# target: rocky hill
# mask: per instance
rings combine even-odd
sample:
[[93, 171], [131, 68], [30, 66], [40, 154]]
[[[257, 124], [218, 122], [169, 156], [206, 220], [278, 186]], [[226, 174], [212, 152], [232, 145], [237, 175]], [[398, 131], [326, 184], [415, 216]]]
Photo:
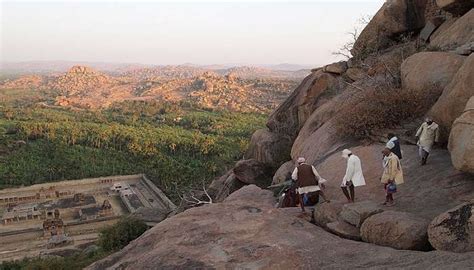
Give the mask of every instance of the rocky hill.
[[255, 67], [243, 66], [235, 67], [223, 70], [217, 71], [226, 75], [231, 74], [234, 76], [246, 79], [267, 78], [278, 78], [297, 79], [301, 79], [305, 77], [310, 71], [305, 69], [293, 71], [271, 69]]
[[271, 192], [262, 190], [255, 186], [248, 186], [234, 193], [222, 203], [192, 209], [168, 219], [157, 225], [122, 250], [86, 268], [95, 270], [104, 269], [467, 269], [472, 266], [472, 254], [458, 254], [438, 251], [432, 252], [420, 252], [406, 251], [343, 239], [331, 234], [299, 217], [299, 209], [273, 209], [273, 196]]
[[8, 80], [0, 84], [0, 88], [27, 89], [40, 89], [57, 95], [55, 105], [70, 107], [89, 108], [95, 109], [109, 107], [112, 103], [127, 100], [165, 100], [171, 102], [189, 101], [203, 107], [215, 109], [227, 109], [236, 111], [268, 113], [277, 107], [298, 84], [297, 78], [302, 76], [306, 71], [292, 72], [273, 71], [264, 69], [243, 68], [246, 72], [233, 73], [236, 69], [230, 69], [211, 71], [199, 67], [181, 66], [166, 66], [162, 67], [133, 69], [119, 74], [106, 74], [85, 66], [73, 66], [69, 71], [63, 74], [46, 76], [34, 75], [23, 76], [15, 80]]
[[24, 89], [39, 88], [43, 83], [44, 78], [42, 76], [38, 75], [26, 75], [28, 76], [23, 76], [19, 78], [11, 80], [7, 80], [0, 85], [0, 89], [6, 89], [10, 88], [15, 89]]
[[[228, 268], [257, 269], [470, 269], [474, 264], [474, 159], [474, 120], [472, 114], [474, 75], [474, 2], [461, 0], [422, 0], [418, 1], [392, 0], [386, 2], [363, 31], [354, 45], [351, 59], [315, 69], [269, 117], [266, 128], [255, 132], [244, 160], [239, 161], [229, 172], [214, 181], [209, 188], [214, 204], [188, 210], [159, 224], [119, 252], [93, 265], [89, 269], [178, 268], [223, 269]], [[310, 224], [307, 216], [298, 213], [299, 209], [274, 209], [275, 200], [268, 191], [263, 191], [252, 184], [264, 187], [284, 181], [293, 169], [295, 159], [302, 156], [317, 167], [322, 177], [328, 180], [327, 194], [332, 202], [318, 205], [315, 211], [315, 226]], [[394, 207], [381, 206], [384, 194], [380, 181], [382, 170], [381, 152], [388, 132], [394, 132], [402, 139], [403, 161], [405, 182], [395, 195], [397, 203]], [[348, 147], [361, 158], [367, 185], [356, 189], [356, 204], [345, 204], [339, 185], [345, 171], [345, 161], [339, 152]], [[441, 144], [432, 152], [428, 165], [420, 166], [413, 134], [426, 116], [431, 116], [442, 128]]]

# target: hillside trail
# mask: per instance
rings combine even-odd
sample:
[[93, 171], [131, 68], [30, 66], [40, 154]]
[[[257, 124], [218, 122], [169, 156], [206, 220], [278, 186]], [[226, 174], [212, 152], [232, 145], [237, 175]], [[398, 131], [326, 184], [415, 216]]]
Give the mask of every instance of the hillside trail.
[[[462, 203], [473, 199], [474, 189], [474, 176], [457, 171], [452, 165], [449, 152], [445, 149], [438, 148], [433, 150], [426, 165], [421, 167], [418, 155], [418, 147], [413, 145], [402, 145], [403, 157], [401, 161], [404, 174], [405, 183], [398, 186], [398, 192], [394, 195], [396, 203], [394, 207], [384, 207], [388, 209], [412, 213], [430, 219], [451, 208]], [[385, 194], [380, 179], [383, 171], [381, 150], [385, 147], [379, 143], [367, 146], [360, 146], [350, 149], [362, 160], [362, 167], [367, 185], [356, 189], [356, 201], [370, 200], [381, 204], [385, 199]], [[336, 152], [316, 166], [321, 176], [328, 180], [326, 193], [331, 200], [345, 202], [345, 198], [340, 189], [340, 184], [345, 173], [346, 160], [341, 157], [340, 152]]]

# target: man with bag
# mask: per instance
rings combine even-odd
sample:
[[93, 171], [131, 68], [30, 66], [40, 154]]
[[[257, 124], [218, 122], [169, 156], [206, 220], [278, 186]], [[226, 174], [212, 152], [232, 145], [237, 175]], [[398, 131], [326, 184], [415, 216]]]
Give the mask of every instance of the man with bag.
[[381, 153], [385, 156], [383, 165], [384, 169], [383, 174], [380, 181], [384, 184], [384, 188], [386, 193], [386, 199], [383, 205], [391, 206], [396, 205], [393, 198], [393, 194], [397, 192], [397, 185], [404, 183], [403, 172], [400, 161], [397, 155], [392, 152], [389, 148], [385, 148]]

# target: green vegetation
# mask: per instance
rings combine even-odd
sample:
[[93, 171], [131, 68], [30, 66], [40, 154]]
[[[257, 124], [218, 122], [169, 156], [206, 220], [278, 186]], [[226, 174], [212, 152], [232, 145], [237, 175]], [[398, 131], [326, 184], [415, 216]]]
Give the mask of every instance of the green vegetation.
[[78, 252], [72, 255], [64, 257], [36, 258], [26, 258], [22, 260], [3, 262], [0, 266], [0, 270], [77, 270], [82, 269], [94, 262], [101, 259], [115, 251], [119, 250], [128, 244], [128, 243], [137, 238], [147, 230], [147, 225], [142, 221], [132, 218], [122, 218], [119, 222], [102, 230], [98, 242], [99, 247], [95, 250], [91, 250], [88, 252]]
[[263, 126], [266, 116], [258, 114], [203, 110], [188, 104], [172, 104], [150, 101], [132, 101], [115, 104], [108, 109], [101, 111], [73, 110], [49, 106], [37, 105], [41, 95], [33, 90], [16, 91], [12, 90], [0, 90], [1, 103], [0, 110], [0, 188], [63, 180], [114, 175], [145, 173], [173, 199], [177, 200], [177, 192], [183, 192], [190, 189], [202, 187], [203, 182], [208, 183], [243, 155], [248, 145], [248, 139], [253, 131]]
[[22, 260], [4, 262], [0, 264], [0, 270], [80, 270], [96, 261], [101, 259], [110, 254], [99, 249], [99, 250], [87, 253], [79, 252], [71, 256], [65, 257], [37, 258], [26, 258]]
[[144, 233], [147, 229], [147, 225], [142, 221], [137, 219], [131, 218], [123, 218], [117, 223], [102, 230], [98, 242], [100, 247], [105, 251], [115, 251], [125, 247], [128, 243], [137, 238]]

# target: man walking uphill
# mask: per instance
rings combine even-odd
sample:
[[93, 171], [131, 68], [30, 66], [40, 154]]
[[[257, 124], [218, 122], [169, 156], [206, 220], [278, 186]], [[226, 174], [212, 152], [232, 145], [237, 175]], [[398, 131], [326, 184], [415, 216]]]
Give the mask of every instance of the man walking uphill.
[[321, 178], [314, 166], [307, 164], [305, 158], [300, 157], [297, 161], [297, 166], [294, 170], [292, 174], [292, 179], [296, 181], [298, 189], [297, 190], [300, 195], [300, 204], [303, 212], [305, 211], [304, 206], [313, 206], [319, 202], [320, 189], [319, 185], [319, 181]]
[[[348, 149], [344, 149], [342, 152], [342, 157], [347, 159], [347, 164], [346, 173], [341, 184], [341, 188], [349, 203], [353, 203], [355, 200], [355, 187], [360, 186], [365, 186], [365, 179], [362, 172], [361, 163], [360, 159], [356, 156]], [[349, 187], [349, 192], [348, 190]]]
[[421, 165], [425, 165], [433, 145], [439, 140], [439, 128], [438, 124], [434, 122], [431, 118], [426, 118], [425, 122], [421, 125], [417, 131], [416, 135], [417, 139], [417, 144], [419, 147], [419, 153], [421, 160]]
[[394, 205], [393, 193], [397, 192], [397, 185], [404, 183], [402, 167], [401, 166], [399, 158], [389, 149], [385, 148], [382, 152], [385, 158], [383, 166], [384, 170], [381, 179], [382, 184], [384, 184], [384, 188], [386, 192], [386, 199], [383, 205], [392, 206]]

